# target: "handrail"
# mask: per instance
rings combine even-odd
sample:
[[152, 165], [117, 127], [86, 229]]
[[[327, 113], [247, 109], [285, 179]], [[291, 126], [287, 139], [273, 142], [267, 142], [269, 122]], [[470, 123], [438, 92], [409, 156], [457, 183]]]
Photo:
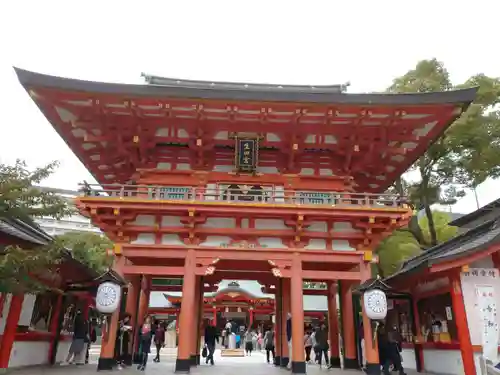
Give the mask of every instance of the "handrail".
[[83, 196], [110, 198], [138, 198], [156, 200], [168, 200], [197, 202], [206, 201], [225, 203], [259, 203], [282, 204], [338, 206], [339, 205], [379, 207], [402, 207], [408, 202], [399, 195], [386, 193], [382, 194], [342, 192], [335, 192], [300, 190], [283, 190], [279, 188], [270, 188], [255, 186], [247, 187], [243, 189], [231, 187], [224, 188], [218, 187], [167, 186], [145, 185], [87, 185], [82, 186], [81, 192]]

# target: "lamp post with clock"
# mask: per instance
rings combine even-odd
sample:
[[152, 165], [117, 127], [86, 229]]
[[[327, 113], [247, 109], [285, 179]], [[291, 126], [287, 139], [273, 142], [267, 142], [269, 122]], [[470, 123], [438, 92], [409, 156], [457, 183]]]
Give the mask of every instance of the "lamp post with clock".
[[366, 366], [365, 370], [368, 375], [380, 375], [381, 373], [377, 341], [377, 331], [381, 321], [386, 318], [388, 309], [387, 298], [387, 293], [391, 288], [378, 277], [377, 278], [368, 280], [363, 283], [357, 288], [357, 292], [362, 295], [363, 326]]

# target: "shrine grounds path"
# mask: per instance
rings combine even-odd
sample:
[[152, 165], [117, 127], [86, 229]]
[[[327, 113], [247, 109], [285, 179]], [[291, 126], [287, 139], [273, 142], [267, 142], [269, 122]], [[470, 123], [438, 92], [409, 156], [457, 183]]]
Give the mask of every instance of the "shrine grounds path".
[[[191, 374], [196, 375], [281, 375], [292, 374], [289, 371], [275, 367], [266, 363], [265, 358], [265, 354], [260, 352], [254, 352], [251, 357], [229, 358], [220, 358], [220, 350], [217, 350], [215, 357], [215, 366], [201, 365], [191, 370]], [[44, 367], [38, 367], [15, 370], [7, 372], [15, 375], [97, 375], [96, 366], [100, 348], [95, 346], [91, 351], [90, 364], [84, 366]], [[145, 373], [149, 375], [160, 375], [173, 374], [176, 355], [176, 349], [171, 349], [167, 348], [163, 350], [160, 363], [152, 363], [153, 353], [152, 354]], [[316, 365], [308, 365], [307, 374], [314, 375], [347, 375], [364, 374], [360, 371], [332, 369], [333, 370], [321, 369]], [[104, 372], [98, 372], [102, 374], [110, 373], [128, 375], [138, 375], [142, 373], [135, 366], [120, 371]], [[407, 370], [407, 375], [415, 375], [419, 373], [411, 370]], [[420, 375], [426, 375], [421, 372]]]

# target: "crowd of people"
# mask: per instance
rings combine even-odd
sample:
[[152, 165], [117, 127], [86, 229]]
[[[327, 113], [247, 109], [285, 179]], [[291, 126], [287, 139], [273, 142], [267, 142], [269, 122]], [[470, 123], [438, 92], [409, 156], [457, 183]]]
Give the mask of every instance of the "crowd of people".
[[[220, 330], [208, 319], [205, 323], [204, 335], [204, 343], [202, 354], [206, 364], [214, 365], [214, 353], [217, 345], [222, 337], [221, 345], [227, 349], [230, 345], [230, 337], [234, 337], [234, 344], [236, 348], [244, 348], [245, 355], [251, 356], [254, 351], [265, 351], [268, 364], [275, 358], [276, 334], [272, 327], [256, 329], [240, 327], [233, 322], [228, 321], [224, 329]], [[161, 350], [165, 345], [166, 331], [167, 327], [165, 322], [157, 321], [148, 315], [139, 327], [138, 334], [138, 358], [134, 359], [138, 370], [145, 371], [153, 343], [157, 353], [152, 361], [159, 362]], [[76, 310], [73, 327], [73, 339], [66, 359], [63, 364], [79, 364], [88, 363], [90, 345], [96, 341], [97, 337], [95, 328], [96, 322], [85, 318], [80, 310]], [[378, 327], [377, 332], [380, 365], [384, 375], [388, 375], [392, 371], [398, 371], [400, 375], [405, 375], [401, 357], [401, 345], [402, 339], [396, 327], [387, 328], [382, 322]], [[330, 348], [328, 330], [324, 322], [314, 327], [307, 327], [305, 331], [304, 342], [305, 357], [306, 363], [331, 367], [328, 354]], [[120, 320], [116, 337], [115, 356], [118, 370], [131, 364], [133, 360], [130, 350], [133, 331], [129, 314], [124, 314]], [[362, 363], [366, 365], [364, 347], [363, 326], [360, 324], [358, 337], [360, 341]], [[291, 351], [291, 315], [286, 324], [286, 337]], [[82, 359], [85, 350], [85, 360]]]
[[[138, 356], [135, 360], [138, 364], [137, 369], [141, 371], [145, 371], [153, 343], [157, 352], [152, 362], [160, 362], [160, 353], [165, 344], [166, 323], [157, 320], [153, 321], [153, 317], [147, 316], [139, 327], [138, 334]], [[133, 329], [130, 320], [130, 314], [125, 314], [120, 321], [116, 338], [115, 351], [115, 357], [118, 369], [121, 369], [129, 365], [132, 361], [132, 355], [130, 352], [130, 342]]]

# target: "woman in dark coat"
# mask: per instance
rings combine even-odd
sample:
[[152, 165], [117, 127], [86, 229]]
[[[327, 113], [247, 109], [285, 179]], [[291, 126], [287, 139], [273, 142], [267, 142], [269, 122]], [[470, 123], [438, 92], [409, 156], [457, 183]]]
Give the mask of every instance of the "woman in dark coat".
[[317, 351], [318, 355], [319, 355], [318, 359], [318, 363], [321, 368], [322, 365], [322, 356], [325, 360], [326, 365], [327, 367], [329, 363], [328, 354], [329, 347], [328, 340], [328, 332], [324, 323], [322, 323], [320, 327], [317, 328], [315, 336], [316, 344], [315, 352]]
[[150, 353], [153, 335], [154, 335], [154, 332], [150, 316], [147, 316], [143, 324], [141, 325], [139, 333], [139, 345], [141, 356], [141, 363], [137, 366], [138, 370], [145, 371], [146, 365], [147, 365], [148, 355]]
[[157, 321], [155, 322], [154, 335], [154, 341], [156, 348], [156, 356], [153, 361], [156, 362], [160, 362], [160, 354], [161, 348], [165, 346], [165, 329], [164, 324]]

